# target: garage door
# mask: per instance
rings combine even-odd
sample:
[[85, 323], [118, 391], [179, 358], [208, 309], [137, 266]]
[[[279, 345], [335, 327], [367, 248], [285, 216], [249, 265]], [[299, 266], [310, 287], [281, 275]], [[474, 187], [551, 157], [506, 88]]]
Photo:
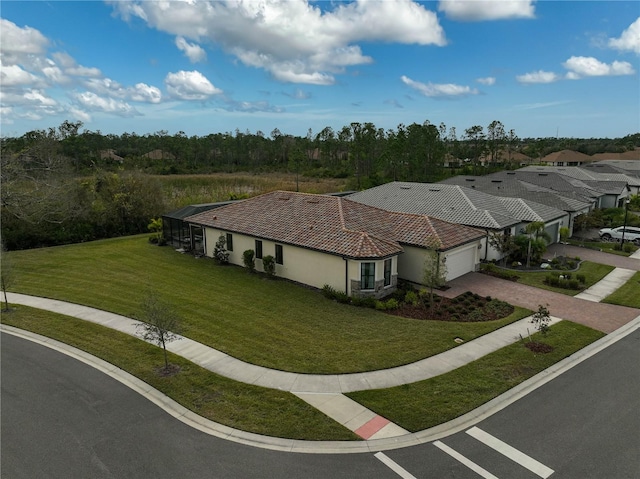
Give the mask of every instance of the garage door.
[[475, 271], [476, 263], [475, 264], [476, 257], [477, 245], [474, 243], [462, 249], [446, 253], [447, 281], [451, 280], [470, 272]]
[[551, 243], [555, 243], [557, 242], [559, 227], [559, 223], [554, 223], [556, 224], [549, 225], [545, 227], [545, 231], [549, 236], [551, 239]]

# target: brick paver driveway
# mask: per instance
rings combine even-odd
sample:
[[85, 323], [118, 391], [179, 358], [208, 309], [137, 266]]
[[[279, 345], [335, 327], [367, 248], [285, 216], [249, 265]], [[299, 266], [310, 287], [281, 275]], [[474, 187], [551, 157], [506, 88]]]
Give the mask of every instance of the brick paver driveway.
[[537, 310], [538, 305], [549, 305], [549, 310], [552, 316], [576, 322], [604, 332], [609, 333], [626, 324], [640, 315], [640, 309], [602, 303], [596, 303], [506, 280], [479, 273], [470, 273], [449, 282], [450, 289], [438, 293], [447, 297], [454, 297], [465, 291], [470, 291], [483, 296], [491, 296], [528, 309]]
[[631, 258], [581, 247], [568, 245], [554, 244], [549, 246], [545, 255], [546, 258], [551, 258], [555, 255], [560, 256], [568, 255], [574, 257], [579, 257], [583, 260], [587, 260], [592, 262], [609, 265], [617, 267], [640, 271], [640, 259]]

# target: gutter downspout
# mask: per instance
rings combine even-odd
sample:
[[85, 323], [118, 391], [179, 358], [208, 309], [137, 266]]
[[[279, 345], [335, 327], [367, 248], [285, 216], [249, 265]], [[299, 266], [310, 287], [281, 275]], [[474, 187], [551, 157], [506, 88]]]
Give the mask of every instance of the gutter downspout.
[[487, 261], [488, 255], [489, 237], [489, 230], [487, 229], [485, 230], [486, 234], [485, 251], [485, 255], [484, 260]]

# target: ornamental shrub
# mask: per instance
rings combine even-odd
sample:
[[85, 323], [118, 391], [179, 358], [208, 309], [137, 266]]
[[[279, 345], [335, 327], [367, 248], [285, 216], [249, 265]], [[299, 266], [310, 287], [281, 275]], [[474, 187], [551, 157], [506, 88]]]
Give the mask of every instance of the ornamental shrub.
[[267, 255], [262, 258], [263, 262], [263, 269], [266, 274], [271, 277], [275, 276], [275, 258], [271, 255]]
[[249, 271], [253, 273], [255, 270], [255, 254], [253, 250], [249, 249], [250, 250], [245, 250], [243, 253], [243, 262], [245, 266], [249, 269]]

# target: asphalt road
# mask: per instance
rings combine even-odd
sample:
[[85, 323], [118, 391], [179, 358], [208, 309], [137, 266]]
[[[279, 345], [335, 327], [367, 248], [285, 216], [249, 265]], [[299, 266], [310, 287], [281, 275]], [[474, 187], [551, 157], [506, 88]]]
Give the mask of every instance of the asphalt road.
[[[1, 477], [6, 478], [381, 478], [492, 478], [511, 479], [544, 477], [578, 479], [593, 478], [623, 479], [640, 477], [640, 329], [478, 425], [479, 434], [487, 433], [529, 457], [517, 456], [515, 461], [506, 457], [504, 445], [501, 453], [465, 431], [443, 439], [437, 446], [432, 443], [398, 450], [385, 451], [383, 456], [374, 454], [326, 455], [287, 453], [260, 449], [212, 437], [186, 426], [120, 383], [84, 364], [45, 347], [5, 334], [1, 334]], [[451, 450], [465, 457], [452, 458]]]

